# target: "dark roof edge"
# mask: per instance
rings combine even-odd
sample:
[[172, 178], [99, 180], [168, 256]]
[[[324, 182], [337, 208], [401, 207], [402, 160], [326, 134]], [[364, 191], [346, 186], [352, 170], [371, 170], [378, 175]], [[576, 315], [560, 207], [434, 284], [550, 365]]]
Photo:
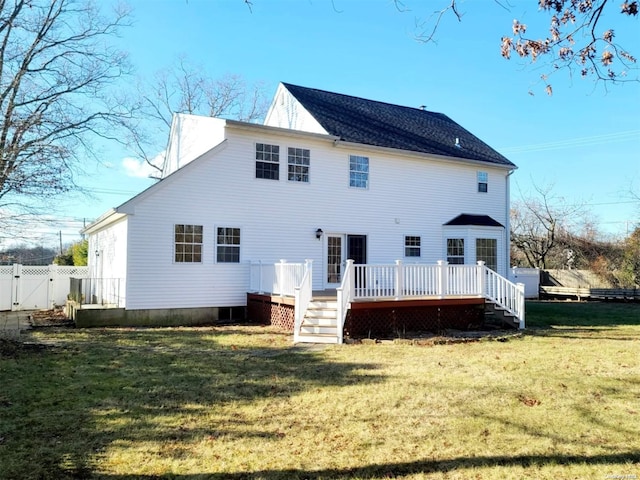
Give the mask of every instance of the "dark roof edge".
[[404, 105], [400, 105], [388, 102], [383, 101], [375, 100], [368, 98], [352, 95], [315, 88], [310, 87], [306, 87], [285, 82], [280, 82], [286, 87], [292, 86], [291, 87], [309, 90], [313, 90], [327, 94], [340, 96], [345, 97], [377, 103], [387, 105], [393, 107], [398, 107], [441, 115], [446, 115], [445, 113], [428, 110], [423, 110], [417, 107], [413, 107]]
[[491, 217], [487, 215], [461, 214], [456, 217], [443, 225], [448, 226], [475, 226], [496, 227], [500, 227], [504, 228], [504, 225], [503, 225]]

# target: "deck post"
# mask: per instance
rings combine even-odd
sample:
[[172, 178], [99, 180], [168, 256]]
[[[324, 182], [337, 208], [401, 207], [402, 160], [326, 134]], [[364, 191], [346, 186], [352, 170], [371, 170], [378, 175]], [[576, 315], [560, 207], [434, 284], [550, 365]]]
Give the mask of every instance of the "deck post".
[[313, 259], [305, 259], [305, 271], [308, 271], [311, 279], [312, 290], [313, 292], [313, 276], [312, 267]]
[[280, 296], [285, 296], [283, 295], [284, 289], [284, 279], [285, 265], [287, 261], [286, 259], [280, 259], [278, 266], [279, 273], [275, 275], [277, 280], [277, 285], [275, 289]]
[[444, 298], [446, 291], [446, 286], [448, 282], [446, 277], [447, 275], [447, 268], [448, 262], [442, 260], [438, 260], [437, 263], [438, 267], [437, 284], [437, 289], [436, 293], [440, 299]]
[[485, 270], [484, 265], [485, 267], [485, 262], [480, 260], [481, 261], [477, 261], [477, 279], [479, 292], [477, 293], [481, 296], [486, 297], [486, 281]]
[[258, 282], [259, 282], [258, 288], [258, 292], [259, 294], [263, 294], [264, 292], [263, 285], [262, 266], [262, 260], [259, 260], [258, 268], [259, 276]]
[[525, 283], [517, 283], [517, 289], [519, 294], [518, 297], [518, 303], [517, 308], [520, 313], [519, 317], [519, 329], [524, 329], [525, 327]]
[[395, 260], [396, 268], [395, 291], [395, 300], [399, 300], [403, 297], [404, 283], [404, 269], [401, 260]]

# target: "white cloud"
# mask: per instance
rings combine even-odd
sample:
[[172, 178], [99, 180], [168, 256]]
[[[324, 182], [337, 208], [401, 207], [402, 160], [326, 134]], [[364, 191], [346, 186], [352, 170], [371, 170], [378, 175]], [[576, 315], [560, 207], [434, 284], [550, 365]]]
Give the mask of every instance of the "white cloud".
[[[125, 157], [122, 161], [122, 165], [127, 175], [132, 177], [147, 178], [151, 176], [159, 176], [159, 171], [146, 163], [145, 161], [129, 157]], [[164, 160], [164, 151], [153, 158], [152, 163], [161, 167]]]

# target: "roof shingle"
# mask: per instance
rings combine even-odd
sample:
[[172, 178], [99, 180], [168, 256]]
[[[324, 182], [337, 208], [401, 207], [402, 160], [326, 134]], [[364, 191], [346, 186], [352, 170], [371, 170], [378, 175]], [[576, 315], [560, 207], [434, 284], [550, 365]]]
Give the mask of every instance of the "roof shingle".
[[283, 83], [286, 88], [329, 134], [336, 136], [345, 141], [363, 144], [486, 162], [515, 168], [514, 164], [505, 157], [445, 115], [420, 109], [396, 105], [335, 93]]

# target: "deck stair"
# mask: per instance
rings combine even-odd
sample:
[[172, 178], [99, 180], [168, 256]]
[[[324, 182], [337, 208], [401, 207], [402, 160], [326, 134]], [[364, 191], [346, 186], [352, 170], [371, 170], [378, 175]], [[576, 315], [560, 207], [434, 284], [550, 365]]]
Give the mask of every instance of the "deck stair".
[[517, 317], [496, 303], [486, 300], [485, 303], [485, 324], [502, 327], [514, 328], [518, 328], [519, 324], [519, 321]]
[[315, 298], [311, 301], [302, 322], [297, 342], [306, 343], [338, 343], [337, 324], [337, 302], [334, 296], [333, 298]]

